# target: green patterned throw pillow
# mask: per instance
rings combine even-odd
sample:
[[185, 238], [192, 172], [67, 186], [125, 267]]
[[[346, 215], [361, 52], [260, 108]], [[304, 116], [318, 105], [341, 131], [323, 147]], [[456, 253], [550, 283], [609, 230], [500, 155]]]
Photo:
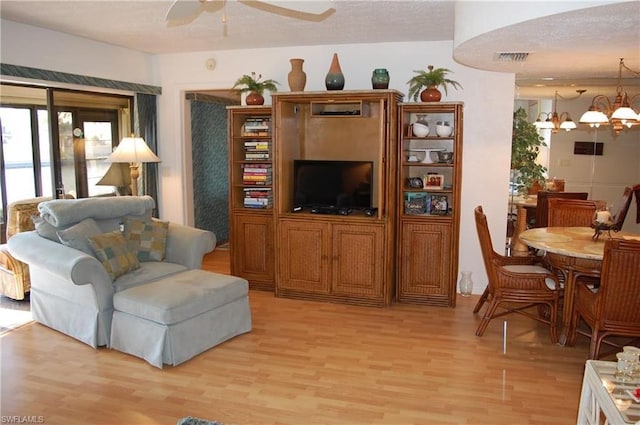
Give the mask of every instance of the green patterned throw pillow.
[[165, 259], [166, 247], [166, 243], [168, 232], [169, 222], [155, 220], [145, 221], [127, 218], [124, 221], [124, 236], [127, 241], [130, 250], [136, 254], [137, 258], [140, 262], [155, 261], [162, 261]]
[[89, 243], [97, 258], [99, 259], [109, 275], [114, 280], [127, 273], [140, 267], [139, 261], [135, 255], [129, 248], [127, 242], [121, 232], [117, 230], [110, 232], [101, 234], [89, 238]]

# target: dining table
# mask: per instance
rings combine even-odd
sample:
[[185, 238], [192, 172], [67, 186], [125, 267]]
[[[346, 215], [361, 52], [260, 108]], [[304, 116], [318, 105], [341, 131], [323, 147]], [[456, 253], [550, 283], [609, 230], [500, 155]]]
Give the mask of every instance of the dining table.
[[595, 237], [595, 229], [588, 227], [544, 227], [525, 230], [519, 234], [520, 240], [530, 247], [544, 252], [545, 260], [554, 267], [562, 270], [565, 277], [562, 319], [560, 338], [560, 344], [567, 345], [574, 305], [576, 278], [582, 274], [594, 278], [599, 278], [604, 252], [604, 246], [606, 238], [617, 238], [633, 240], [640, 240], [640, 235], [622, 231], [618, 232], [607, 232], [600, 234], [598, 238]]

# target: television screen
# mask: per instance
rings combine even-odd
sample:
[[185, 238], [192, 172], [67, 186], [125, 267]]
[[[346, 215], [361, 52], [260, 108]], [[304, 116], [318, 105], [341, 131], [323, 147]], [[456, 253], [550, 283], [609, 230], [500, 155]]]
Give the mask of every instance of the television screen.
[[294, 160], [294, 206], [299, 207], [328, 207], [361, 209], [372, 208], [372, 190], [373, 162], [369, 161], [305, 160]]

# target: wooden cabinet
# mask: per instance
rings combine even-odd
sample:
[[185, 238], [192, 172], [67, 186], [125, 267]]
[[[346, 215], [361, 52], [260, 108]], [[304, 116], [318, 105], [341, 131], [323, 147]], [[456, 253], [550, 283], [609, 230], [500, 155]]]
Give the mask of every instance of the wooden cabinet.
[[[401, 302], [436, 305], [455, 306], [458, 259], [462, 154], [463, 104], [458, 102], [437, 102], [431, 103], [403, 103], [399, 105], [398, 143], [397, 240], [398, 265], [396, 299]], [[428, 130], [419, 125], [426, 122]]]
[[[277, 93], [272, 94], [273, 108], [275, 159], [274, 168], [274, 203], [276, 230], [276, 296], [380, 306], [389, 305], [394, 296], [395, 234], [396, 200], [397, 106], [403, 95], [393, 90], [365, 90], [359, 91], [344, 91]], [[318, 213], [318, 209], [308, 205], [299, 206], [295, 192], [295, 163], [301, 161], [315, 161], [366, 162], [372, 164], [371, 172], [367, 179], [367, 196], [370, 204], [362, 208], [348, 208], [342, 215]]]
[[273, 155], [271, 107], [260, 106], [256, 107], [236, 106], [228, 106], [228, 113], [229, 189], [230, 243], [230, 265], [232, 274], [247, 279], [251, 289], [268, 290], [273, 291], [275, 287], [274, 226], [273, 193]]
[[289, 254], [280, 256], [279, 268], [280, 272], [277, 288], [277, 295], [282, 296], [360, 304], [381, 305], [384, 298], [384, 227], [379, 225], [349, 224], [320, 220], [314, 221], [294, 219], [282, 219], [280, 223], [280, 249]]
[[233, 225], [231, 229], [230, 247], [231, 251], [230, 261], [231, 265], [231, 274], [243, 277], [249, 281], [251, 289], [257, 289], [270, 291], [274, 290], [275, 269], [273, 216], [261, 214], [246, 214], [238, 213], [233, 216]]

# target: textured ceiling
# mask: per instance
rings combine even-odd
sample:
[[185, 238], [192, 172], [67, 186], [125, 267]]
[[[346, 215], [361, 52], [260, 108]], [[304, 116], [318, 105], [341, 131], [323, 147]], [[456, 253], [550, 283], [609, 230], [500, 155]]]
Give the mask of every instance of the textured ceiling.
[[[50, 29], [149, 53], [162, 53], [311, 45], [450, 40], [454, 38], [454, 1], [368, 1], [334, 0], [330, 3], [336, 12], [326, 14], [321, 20], [305, 20], [261, 10], [259, 2], [234, 0], [212, 2], [203, 7], [209, 8], [188, 23], [169, 23], [164, 19], [173, 1], [52, 0], [48, 1], [2, 0], [0, 4], [0, 16], [5, 19]], [[640, 1], [634, 0], [579, 10], [524, 22], [485, 33], [464, 43], [456, 49], [455, 58], [458, 62], [480, 69], [515, 73], [518, 86], [523, 90], [532, 89], [540, 83], [552, 88], [615, 85], [618, 69], [618, 58], [624, 57], [627, 65], [636, 71], [640, 70]], [[529, 58], [521, 64], [495, 61], [496, 52], [529, 52]], [[638, 75], [625, 72], [624, 86], [640, 86]], [[226, 26], [222, 21], [223, 11], [227, 18]]]

